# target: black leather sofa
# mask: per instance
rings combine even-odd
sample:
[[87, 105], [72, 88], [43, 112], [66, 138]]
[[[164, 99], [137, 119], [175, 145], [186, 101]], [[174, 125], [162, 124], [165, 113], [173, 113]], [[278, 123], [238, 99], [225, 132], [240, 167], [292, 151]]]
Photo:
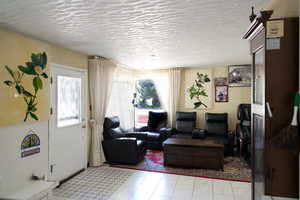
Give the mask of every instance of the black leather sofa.
[[237, 117], [238, 121], [239, 119], [240, 121], [236, 126], [237, 145], [239, 150], [240, 156], [244, 157], [244, 159], [250, 163], [251, 161], [251, 104], [240, 104], [238, 108]]
[[206, 138], [209, 139], [215, 139], [223, 141], [225, 149], [224, 150], [224, 154], [227, 156], [233, 155], [234, 151], [234, 134], [228, 131], [228, 114], [226, 113], [205, 113], [205, 118], [206, 124], [205, 122]]
[[131, 132], [126, 132], [120, 128], [120, 122], [118, 117], [112, 117], [110, 118], [105, 118], [103, 129], [104, 129], [103, 134], [104, 140], [102, 141], [102, 145], [104, 152], [105, 157], [107, 162], [110, 163], [131, 164], [135, 164], [143, 159], [146, 152], [146, 146], [147, 134]]
[[147, 136], [147, 149], [154, 149], [161, 150], [162, 148], [162, 144], [166, 139], [172, 135], [172, 129], [170, 128], [165, 128], [167, 127], [167, 123], [168, 117], [167, 112], [159, 112], [149, 111], [149, 117], [148, 121], [147, 126], [137, 129], [137, 132], [141, 132], [141, 134], [146, 134]]

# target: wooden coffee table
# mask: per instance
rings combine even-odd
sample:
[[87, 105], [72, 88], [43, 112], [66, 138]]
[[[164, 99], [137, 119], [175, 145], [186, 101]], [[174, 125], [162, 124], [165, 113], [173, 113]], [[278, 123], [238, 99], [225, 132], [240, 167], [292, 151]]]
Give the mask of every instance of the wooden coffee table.
[[179, 167], [194, 168], [215, 169], [219, 169], [223, 170], [224, 162], [224, 145], [222, 141], [209, 139], [189, 139], [173, 138], [169, 138], [163, 143], [164, 165], [176, 166]]

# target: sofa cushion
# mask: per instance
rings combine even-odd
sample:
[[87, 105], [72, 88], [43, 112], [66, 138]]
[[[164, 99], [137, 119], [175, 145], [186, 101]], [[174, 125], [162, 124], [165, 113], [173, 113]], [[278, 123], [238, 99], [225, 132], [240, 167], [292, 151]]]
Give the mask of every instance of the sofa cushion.
[[160, 137], [160, 133], [154, 132], [147, 132], [147, 141], [159, 141]]
[[103, 133], [104, 139], [114, 139], [122, 137], [125, 137], [125, 135], [120, 127], [116, 127], [118, 128], [114, 128], [106, 130]]
[[177, 121], [176, 125], [176, 129], [177, 131], [182, 133], [183, 134], [191, 134], [192, 132], [195, 128], [195, 121]]
[[176, 115], [176, 120], [179, 121], [196, 121], [196, 112], [177, 112]]
[[194, 129], [195, 129], [196, 125], [196, 112], [177, 112], [176, 115], [176, 130], [182, 134], [187, 133], [187, 134], [191, 134]]
[[228, 132], [228, 114], [226, 113], [207, 113], [205, 114], [206, 126], [206, 130], [208, 135], [213, 135], [226, 136]]
[[159, 131], [161, 128], [166, 127], [167, 123], [167, 112], [157, 112], [149, 111], [148, 128], [149, 131]]
[[120, 126], [120, 122], [119, 117], [115, 116], [113, 117], [109, 117], [109, 118], [107, 117], [105, 118], [103, 127], [105, 131], [106, 130], [111, 129], [111, 128], [115, 128]]

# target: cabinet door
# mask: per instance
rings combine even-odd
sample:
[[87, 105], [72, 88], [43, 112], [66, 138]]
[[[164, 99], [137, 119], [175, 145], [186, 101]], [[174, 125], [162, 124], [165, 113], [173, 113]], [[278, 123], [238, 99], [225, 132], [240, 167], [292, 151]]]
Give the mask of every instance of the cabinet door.
[[252, 46], [253, 61], [252, 70], [252, 119], [252, 171], [253, 175], [252, 188], [252, 200], [262, 200], [265, 193], [265, 179], [264, 172], [265, 160], [264, 156], [265, 138], [265, 59], [264, 36], [264, 30], [262, 30], [252, 42], [251, 40]]

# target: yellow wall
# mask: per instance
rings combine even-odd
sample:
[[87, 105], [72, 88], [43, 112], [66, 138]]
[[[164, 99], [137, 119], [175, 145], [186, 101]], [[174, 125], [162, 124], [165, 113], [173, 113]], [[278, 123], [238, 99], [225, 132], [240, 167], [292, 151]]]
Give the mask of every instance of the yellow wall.
[[[213, 96], [211, 97], [212, 105], [211, 109], [203, 109], [197, 110], [197, 128], [204, 128], [204, 116], [205, 112], [220, 113], [226, 112], [229, 116], [229, 130], [234, 130], [237, 122], [236, 114], [237, 112], [237, 108], [240, 103], [251, 103], [251, 87], [229, 87], [229, 103], [216, 103], [214, 94], [216, 90], [213, 83]], [[185, 85], [185, 73], [189, 70], [195, 70], [195, 68], [183, 68], [181, 78], [181, 93], [179, 105], [179, 111], [186, 111], [191, 112], [196, 110], [194, 109], [189, 109], [185, 108], [185, 95], [186, 90]], [[220, 77], [227, 77], [228, 71], [228, 67], [209, 67], [209, 69], [212, 69], [212, 74], [213, 78]], [[202, 67], [200, 69], [207, 69]]]
[[271, 17], [272, 19], [288, 17], [298, 17], [299, 15], [299, 0], [272, 0], [265, 8], [264, 6], [264, 10], [273, 10], [273, 13]]
[[[15, 90], [4, 85], [2, 81], [10, 79], [10, 77], [3, 67], [6, 65], [15, 70], [18, 65], [22, 65], [30, 59], [31, 53], [41, 52], [46, 51], [48, 58], [47, 70], [48, 74], [52, 63], [87, 69], [87, 55], [67, 49], [62, 47], [38, 40], [4, 29], [0, 29], [0, 127], [5, 127], [23, 124], [23, 121], [26, 107], [24, 101], [20, 98], [14, 98]], [[40, 121], [49, 120], [50, 98], [50, 82], [48, 81], [44, 82], [44, 89], [39, 91], [38, 98], [38, 111], [37, 113]], [[86, 144], [87, 154], [89, 153], [90, 139], [90, 129], [88, 126], [87, 131]], [[25, 88], [32, 88], [31, 78], [27, 77], [24, 81]], [[88, 102], [87, 105], [87, 115], [86, 119], [89, 119]], [[33, 120], [29, 117], [27, 122], [33, 122]]]
[[[22, 65], [29, 60], [32, 53], [45, 51], [48, 56], [48, 63], [47, 67], [48, 75], [51, 63], [55, 63], [65, 65], [83, 68], [87, 68], [87, 56], [83, 54], [66, 49], [61, 47], [37, 40], [29, 38], [13, 32], [2, 29], [0, 29], [0, 103], [0, 127], [5, 126], [15, 125], [23, 123], [24, 115], [26, 107], [22, 98], [14, 98], [15, 90], [3, 84], [3, 80], [10, 80], [10, 77], [3, 67], [6, 65], [15, 70], [18, 65]], [[41, 120], [49, 120], [49, 109], [50, 91], [49, 80], [44, 83], [44, 89], [39, 91], [38, 98], [38, 115]], [[25, 88], [32, 88], [31, 77], [25, 77], [24, 82]], [[32, 121], [30, 118], [28, 122]]]

